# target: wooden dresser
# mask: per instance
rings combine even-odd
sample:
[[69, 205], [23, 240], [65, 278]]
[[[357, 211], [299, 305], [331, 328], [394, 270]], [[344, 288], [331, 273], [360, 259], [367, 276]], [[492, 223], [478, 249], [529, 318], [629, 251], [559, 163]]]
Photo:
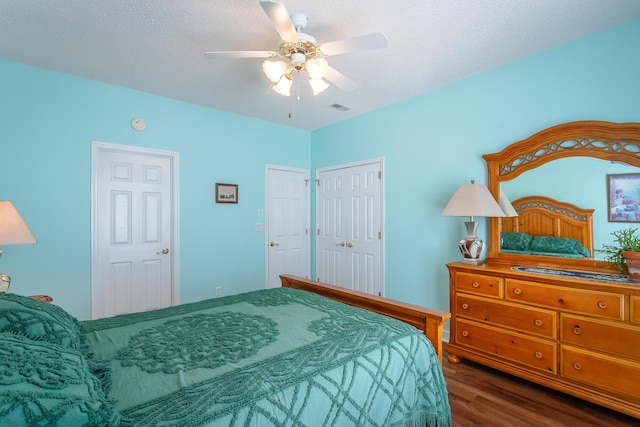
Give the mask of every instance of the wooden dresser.
[[459, 263], [447, 264], [450, 276], [450, 295], [451, 307], [450, 340], [445, 349], [450, 362], [456, 363], [465, 358], [630, 415], [640, 418], [640, 284], [624, 284], [585, 279], [581, 277], [560, 277], [555, 275], [516, 271], [510, 264], [486, 263], [478, 266]]

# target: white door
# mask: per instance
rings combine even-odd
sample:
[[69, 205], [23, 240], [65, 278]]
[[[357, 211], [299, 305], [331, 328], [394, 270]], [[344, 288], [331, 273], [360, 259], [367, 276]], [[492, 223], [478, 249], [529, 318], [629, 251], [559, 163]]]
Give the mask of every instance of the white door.
[[317, 171], [316, 240], [316, 268], [318, 280], [339, 286], [376, 295], [383, 295], [383, 243], [382, 236], [383, 212], [382, 159]]
[[97, 318], [167, 307], [178, 303], [177, 202], [177, 153], [98, 143], [93, 143], [92, 163], [92, 318]]
[[280, 275], [286, 273], [308, 278], [310, 273], [309, 201], [309, 172], [305, 170], [285, 168], [274, 166], [267, 166], [266, 170], [267, 194], [266, 220], [267, 228], [266, 232], [267, 258], [267, 288], [281, 287]]

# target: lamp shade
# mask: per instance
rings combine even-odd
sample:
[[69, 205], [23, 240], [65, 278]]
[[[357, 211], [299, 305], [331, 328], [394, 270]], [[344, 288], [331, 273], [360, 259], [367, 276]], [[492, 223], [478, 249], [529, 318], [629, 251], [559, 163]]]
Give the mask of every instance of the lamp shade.
[[328, 66], [328, 61], [324, 58], [312, 58], [306, 62], [305, 67], [309, 75], [310, 79], [321, 79], [325, 76]]
[[504, 192], [500, 191], [500, 194], [499, 205], [501, 209], [504, 213], [506, 217], [514, 217], [518, 216], [518, 214], [504, 193]]
[[481, 184], [476, 184], [472, 180], [470, 184], [466, 184], [459, 187], [447, 204], [442, 212], [441, 216], [467, 216], [472, 217], [476, 216], [483, 217], [505, 217], [505, 214], [489, 191], [487, 187]]
[[286, 73], [287, 67], [286, 63], [282, 61], [275, 61], [265, 60], [263, 63], [263, 71], [268, 79], [273, 83], [277, 83], [282, 77]]
[[0, 245], [32, 244], [36, 243], [36, 239], [16, 209], [11, 201], [0, 201]]
[[287, 75], [285, 75], [287, 74], [283, 75], [279, 82], [273, 86], [273, 90], [277, 93], [284, 96], [290, 96], [291, 94], [292, 79]]
[[329, 84], [325, 82], [322, 78], [318, 78], [316, 79], [310, 78], [309, 82], [313, 90], [313, 94], [314, 96], [322, 92], [328, 88]]

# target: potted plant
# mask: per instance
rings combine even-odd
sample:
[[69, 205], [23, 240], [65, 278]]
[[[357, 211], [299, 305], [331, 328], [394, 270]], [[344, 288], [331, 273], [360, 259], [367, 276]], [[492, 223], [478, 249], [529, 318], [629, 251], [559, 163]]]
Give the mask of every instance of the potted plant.
[[636, 235], [638, 228], [627, 228], [612, 232], [611, 234], [614, 238], [615, 245], [602, 245], [601, 249], [594, 251], [604, 255], [604, 259], [613, 263], [612, 266], [616, 266], [623, 275], [629, 273], [632, 277], [640, 279], [640, 236]]

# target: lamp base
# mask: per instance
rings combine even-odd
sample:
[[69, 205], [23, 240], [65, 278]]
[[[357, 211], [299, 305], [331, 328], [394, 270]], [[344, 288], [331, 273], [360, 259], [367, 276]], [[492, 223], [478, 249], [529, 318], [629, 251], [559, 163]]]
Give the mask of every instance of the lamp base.
[[476, 265], [483, 263], [479, 258], [481, 254], [483, 247], [483, 241], [479, 239], [475, 238], [467, 238], [459, 241], [459, 248], [463, 257], [462, 263]]
[[8, 292], [10, 285], [11, 280], [10, 276], [2, 274], [0, 274], [0, 293], [4, 293]]

